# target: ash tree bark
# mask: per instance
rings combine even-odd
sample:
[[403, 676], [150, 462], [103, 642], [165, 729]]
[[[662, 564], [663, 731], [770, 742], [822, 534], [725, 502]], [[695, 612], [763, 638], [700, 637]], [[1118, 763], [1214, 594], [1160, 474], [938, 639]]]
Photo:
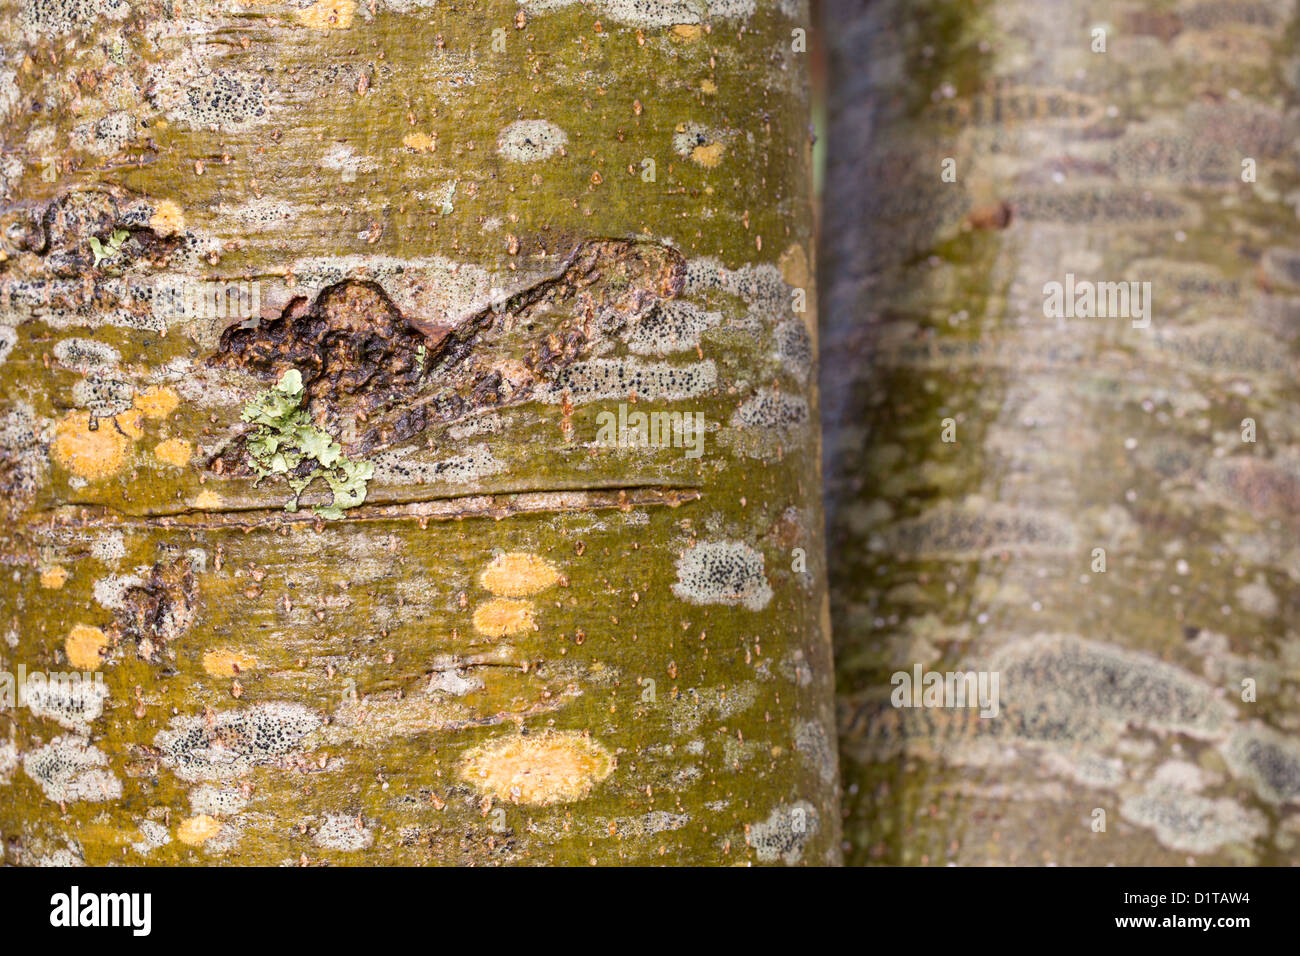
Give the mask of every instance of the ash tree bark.
[[[1292, 2], [1040, 3], [828, 3], [824, 30], [833, 39], [829, 150], [824, 393], [829, 520], [848, 856], [855, 863], [1280, 864], [1296, 861], [1300, 775], [1297, 698], [1297, 507], [1300, 503], [1300, 395], [1295, 382], [1300, 261], [1296, 240], [1297, 84]], [[960, 705], [947, 673], [999, 678], [997, 709]]]
[[0, 826], [6, 863], [826, 863], [838, 859], [839, 830], [817, 430], [808, 114], [803, 4], [684, 0], [451, 4], [421, 0], [175, 3], [140, 0], [6, 0], [0, 43], [0, 238], [0, 510], [0, 668], [12, 699], [0, 714]]

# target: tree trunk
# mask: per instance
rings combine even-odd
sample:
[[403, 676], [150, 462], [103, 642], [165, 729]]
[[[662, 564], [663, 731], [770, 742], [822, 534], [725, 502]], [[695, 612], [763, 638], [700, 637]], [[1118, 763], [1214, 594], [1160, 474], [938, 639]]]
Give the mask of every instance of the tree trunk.
[[[1300, 606], [1300, 393], [1294, 374], [1300, 313], [1300, 250], [1296, 245], [1297, 131], [1294, 3], [1116, 4], [1000, 0], [995, 4], [831, 1], [824, 21], [833, 43], [827, 257], [824, 397], [832, 585], [849, 858], [856, 863], [1272, 864], [1296, 861], [1300, 794], [1300, 643], [1288, 624]], [[1000, 712], [993, 718], [964, 707], [896, 706], [890, 697], [916, 669], [1000, 675]], [[1131, 302], [1088, 312], [1082, 286], [1102, 282], [1139, 282]], [[1068, 315], [1049, 284], [1080, 283]]]
[[0, 830], [8, 863], [824, 863], [838, 859], [839, 832], [814, 374], [809, 115], [802, 5], [723, 1], [454, 3], [413, 0], [219, 3], [5, 0], [0, 91], [3, 112], [3, 260], [0, 264], [0, 483], [3, 487], [0, 660], [27, 700], [0, 713]]

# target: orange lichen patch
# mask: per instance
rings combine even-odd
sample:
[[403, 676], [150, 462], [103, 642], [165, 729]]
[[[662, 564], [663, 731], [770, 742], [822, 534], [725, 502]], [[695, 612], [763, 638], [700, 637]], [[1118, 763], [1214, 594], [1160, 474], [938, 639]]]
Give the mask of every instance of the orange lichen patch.
[[136, 395], [134, 402], [134, 408], [140, 411], [150, 419], [164, 419], [179, 405], [178, 395], [171, 388], [164, 386], [153, 386]]
[[185, 225], [184, 217], [181, 207], [173, 200], [161, 200], [155, 204], [155, 210], [149, 221], [150, 228], [161, 235], [167, 236], [183, 232]]
[[218, 510], [223, 507], [224, 501], [221, 496], [210, 490], [204, 490], [197, 495], [193, 502], [193, 507], [202, 510]]
[[312, 5], [298, 12], [299, 21], [305, 25], [317, 29], [345, 29], [351, 26], [356, 7], [355, 0], [317, 0]]
[[515, 635], [536, 628], [534, 620], [534, 606], [531, 601], [502, 598], [497, 598], [488, 601], [477, 608], [473, 616], [473, 623], [476, 630], [486, 636], [499, 637]]
[[192, 452], [190, 443], [182, 439], [172, 438], [161, 442], [154, 448], [154, 454], [159, 461], [175, 467], [183, 467], [189, 462]]
[[467, 752], [459, 762], [460, 777], [486, 795], [516, 803], [543, 805], [576, 800], [587, 796], [595, 785], [609, 776], [614, 766], [613, 758], [600, 744], [577, 732], [550, 732], [535, 736], [520, 736], [489, 742]]
[[203, 814], [182, 821], [178, 828], [177, 837], [182, 843], [193, 846], [199, 845], [216, 836], [221, 831], [221, 824], [216, 818]]
[[717, 142], [695, 146], [691, 152], [691, 159], [698, 164], [707, 168], [713, 168], [719, 165], [726, 151], [724, 144]]
[[699, 39], [703, 33], [703, 27], [698, 24], [678, 24], [673, 27], [673, 36], [678, 39], [692, 42]]
[[403, 144], [406, 148], [418, 151], [432, 152], [436, 150], [436, 137], [423, 133], [417, 133], [407, 134], [403, 139]]
[[122, 432], [133, 441], [138, 440], [143, 437], [143, 413], [137, 406], [115, 416], [113, 420]]
[[96, 670], [102, 662], [101, 653], [108, 643], [105, 633], [97, 627], [77, 623], [71, 630], [65, 641], [65, 650], [69, 661], [73, 666], [83, 670]]
[[206, 652], [203, 656], [202, 663], [205, 671], [210, 675], [216, 677], [233, 677], [243, 672], [255, 669], [259, 663], [256, 657], [241, 652], [229, 650], [215, 650]]
[[480, 575], [480, 585], [495, 595], [511, 597], [521, 597], [535, 593], [553, 585], [559, 580], [560, 574], [557, 568], [539, 555], [519, 552], [498, 555]]
[[68, 571], [60, 565], [54, 565], [41, 571], [39, 580], [42, 587], [50, 589], [61, 589], [68, 579], [69, 575]]
[[78, 477], [93, 481], [107, 478], [119, 472], [126, 465], [134, 437], [115, 418], [97, 419], [91, 429], [91, 416], [81, 411], [72, 411], [57, 423], [52, 448], [53, 457], [60, 465]]

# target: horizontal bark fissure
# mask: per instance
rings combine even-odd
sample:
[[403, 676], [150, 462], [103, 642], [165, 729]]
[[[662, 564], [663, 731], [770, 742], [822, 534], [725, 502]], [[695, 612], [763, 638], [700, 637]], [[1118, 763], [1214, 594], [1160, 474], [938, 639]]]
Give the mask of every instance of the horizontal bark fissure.
[[28, 523], [38, 525], [54, 521], [66, 526], [113, 526], [251, 527], [298, 523], [331, 524], [406, 518], [418, 520], [448, 520], [466, 517], [506, 517], [512, 514], [545, 512], [584, 511], [653, 506], [673, 507], [703, 498], [700, 488], [646, 485], [626, 486], [614, 485], [596, 488], [509, 490], [472, 495], [413, 497], [350, 509], [339, 521], [329, 522], [314, 515], [307, 505], [292, 513], [282, 508], [251, 504], [246, 506], [233, 505], [215, 509], [180, 508], [166, 511], [154, 510], [139, 514], [128, 514], [102, 504], [72, 502], [53, 511], [32, 513]]

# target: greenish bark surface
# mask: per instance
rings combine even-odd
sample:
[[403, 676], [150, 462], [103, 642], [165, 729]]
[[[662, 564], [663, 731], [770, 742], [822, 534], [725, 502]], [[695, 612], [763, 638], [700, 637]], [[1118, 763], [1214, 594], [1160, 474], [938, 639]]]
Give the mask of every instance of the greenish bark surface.
[[[832, 49], [824, 335], [829, 531], [848, 856], [853, 863], [1286, 864], [1300, 853], [1300, 748], [1297, 509], [1300, 504], [1300, 395], [1295, 380], [1298, 322], [1296, 35], [1294, 3], [1009, 3], [829, 3], [824, 24]], [[1128, 318], [1044, 317], [1045, 284], [1077, 280], [1151, 283], [1151, 326], [1137, 329]], [[894, 673], [999, 672], [1001, 712], [984, 719], [968, 708], [893, 707]], [[1105, 30], [1105, 52], [1093, 52], [1094, 27]], [[944, 160], [955, 160], [956, 182], [942, 180]]]
[[[0, 489], [0, 671], [102, 675], [102, 683], [52, 685], [0, 713], [0, 826], [6, 863], [827, 863], [839, 859], [839, 819], [820, 494], [806, 58], [792, 49], [792, 30], [809, 26], [800, 4], [654, 3], [152, 3], [139, 0], [7, 0], [1, 34]], [[680, 432], [662, 432], [662, 447], [609, 447], [599, 427], [620, 409], [704, 415], [702, 453]], [[342, 456], [359, 468], [334, 520], [324, 477], [307, 486], [294, 512], [290, 482]], [[240, 416], [292, 368], [305, 386], [262, 433]]]

